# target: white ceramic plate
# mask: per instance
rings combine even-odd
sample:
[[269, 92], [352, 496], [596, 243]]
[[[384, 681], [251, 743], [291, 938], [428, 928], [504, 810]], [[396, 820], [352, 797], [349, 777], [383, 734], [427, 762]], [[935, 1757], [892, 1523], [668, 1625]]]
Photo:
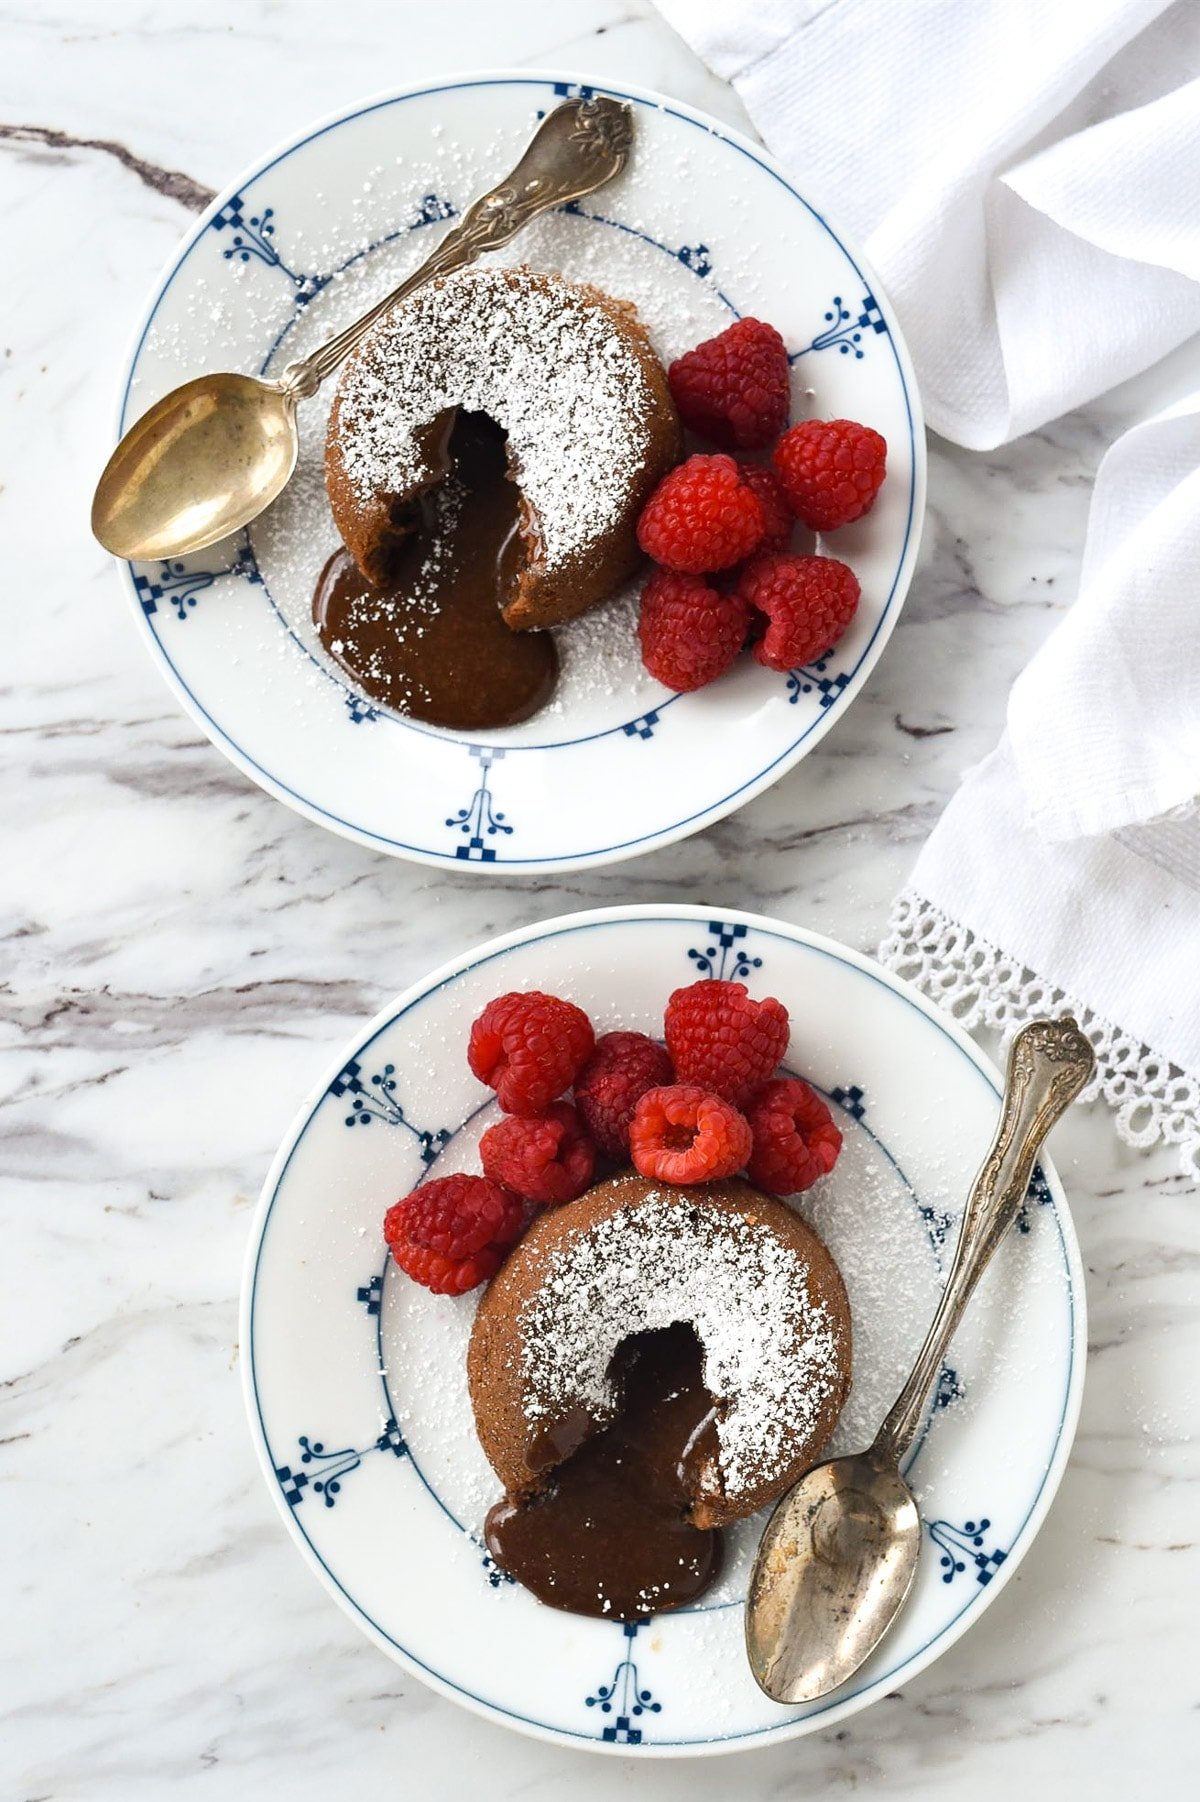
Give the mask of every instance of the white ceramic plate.
[[[284, 498], [237, 540], [171, 563], [128, 567], [131, 596], [145, 641], [179, 700], [243, 772], [303, 814], [367, 845], [429, 863], [540, 871], [572, 869], [626, 857], [704, 827], [757, 794], [814, 745], [859, 691], [893, 628], [912, 572], [924, 503], [924, 433], [911, 365], [886, 302], [859, 256], [757, 146], [691, 109], [641, 91], [608, 89], [633, 101], [637, 136], [630, 170], [588, 204], [541, 219], [503, 255], [592, 281], [638, 303], [662, 356], [671, 357], [745, 313], [775, 321], [792, 351], [797, 413], [862, 418], [889, 440], [889, 477], [869, 518], [838, 533], [831, 547], [859, 573], [864, 598], [849, 633], [822, 664], [777, 676], [744, 658], [734, 672], [697, 696], [674, 697], [639, 665], [633, 591], [559, 634], [564, 673], [554, 704], [525, 725], [484, 735], [435, 731], [376, 711], [325, 657], [309, 620], [314, 579], [337, 541], [323, 493], [320, 462], [330, 389], [301, 408], [302, 464]], [[579, 85], [548, 74], [477, 75], [374, 100], [313, 128], [248, 172], [210, 207], [161, 278], [136, 338], [121, 396], [120, 431], [178, 382], [210, 368], [274, 373], [342, 326], [425, 257], [441, 224], [512, 164], [540, 114]]]
[[658, 1029], [669, 990], [700, 975], [732, 976], [787, 1003], [794, 1028], [788, 1061], [829, 1095], [846, 1139], [836, 1171], [801, 1203], [840, 1261], [851, 1299], [855, 1384], [836, 1442], [847, 1449], [868, 1439], [895, 1394], [932, 1314], [960, 1205], [996, 1124], [998, 1075], [961, 1031], [897, 978], [837, 944], [768, 919], [680, 906], [645, 906], [576, 914], [499, 938], [447, 965], [398, 999], [357, 1037], [301, 1111], [268, 1176], [252, 1238], [243, 1297], [242, 1339], [248, 1410], [268, 1483], [304, 1557], [369, 1637], [439, 1691], [497, 1721], [566, 1744], [651, 1755], [714, 1753], [800, 1735], [855, 1711], [900, 1685], [954, 1643], [1012, 1574], [1047, 1511], [1073, 1440], [1084, 1367], [1085, 1319], [1079, 1250], [1060, 1185], [1048, 1167], [1037, 1177], [1019, 1229], [1003, 1244], [955, 1341], [910, 1471], [927, 1528], [914, 1593], [892, 1636], [842, 1692], [804, 1709], [770, 1704], [752, 1682], [741, 1642], [745, 1580], [762, 1517], [734, 1529], [722, 1582], [697, 1607], [632, 1628], [545, 1608], [491, 1567], [478, 1534], [498, 1487], [475, 1440], [463, 1364], [474, 1301], [430, 1297], [390, 1265], [379, 1234], [384, 1209], [425, 1175], [469, 1167], [495, 1108], [464, 1062], [468, 1023], [495, 993], [537, 985], [587, 1007], [598, 1028]]

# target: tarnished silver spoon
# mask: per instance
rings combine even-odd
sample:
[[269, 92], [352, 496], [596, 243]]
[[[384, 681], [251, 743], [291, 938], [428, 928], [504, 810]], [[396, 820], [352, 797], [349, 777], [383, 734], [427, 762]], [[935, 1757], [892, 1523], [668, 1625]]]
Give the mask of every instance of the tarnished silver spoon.
[[297, 402], [311, 396], [381, 316], [432, 278], [452, 272], [510, 241], [537, 213], [595, 192], [623, 169], [633, 137], [633, 114], [627, 103], [597, 96], [567, 101], [544, 118], [518, 165], [501, 184], [474, 202], [421, 267], [350, 326], [273, 381], [235, 373], [216, 373], [198, 377], [164, 396], [126, 432], [107, 463], [94, 495], [91, 518], [93, 534], [113, 554], [135, 560], [165, 559], [209, 546], [253, 520], [279, 495], [293, 474], [298, 454]]
[[922, 1536], [918, 1506], [899, 1468], [920, 1426], [926, 1399], [967, 1304], [996, 1247], [1020, 1211], [1038, 1152], [1053, 1125], [1090, 1078], [1095, 1063], [1092, 1048], [1071, 1017], [1027, 1023], [1013, 1038], [997, 1134], [966, 1202], [949, 1279], [913, 1369], [869, 1450], [817, 1464], [778, 1503], [767, 1524], [753, 1569], [746, 1608], [746, 1646], [753, 1675], [767, 1695], [784, 1704], [813, 1701], [835, 1690], [861, 1666], [895, 1621], [913, 1585]]

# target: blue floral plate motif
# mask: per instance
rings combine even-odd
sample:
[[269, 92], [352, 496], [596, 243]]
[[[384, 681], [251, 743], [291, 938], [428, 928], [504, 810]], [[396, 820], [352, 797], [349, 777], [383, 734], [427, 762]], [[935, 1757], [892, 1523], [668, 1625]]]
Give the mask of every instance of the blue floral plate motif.
[[927, 1530], [914, 1595], [895, 1631], [844, 1691], [806, 1709], [779, 1710], [752, 1683], [742, 1648], [742, 1602], [761, 1518], [732, 1529], [722, 1581], [693, 1608], [633, 1626], [574, 1618], [543, 1607], [496, 1568], [481, 1540], [482, 1517], [497, 1488], [475, 1438], [464, 1371], [474, 1300], [430, 1297], [390, 1265], [379, 1232], [386, 1206], [424, 1177], [472, 1167], [495, 1104], [467, 1070], [463, 1050], [470, 1021], [495, 992], [534, 985], [566, 994], [589, 1009], [598, 1027], [657, 1030], [669, 989], [699, 975], [735, 978], [788, 1004], [794, 1028], [788, 1061], [826, 1095], [845, 1136], [838, 1167], [798, 1204], [836, 1255], [848, 1286], [854, 1334], [853, 1388], [834, 1449], [863, 1444], [898, 1389], [937, 1299], [962, 1200], [995, 1124], [999, 1077], [962, 1032], [904, 984], [853, 952], [793, 927], [749, 915], [680, 906], [641, 906], [581, 914], [531, 927], [468, 952], [399, 998], [348, 1046], [298, 1116], [267, 1180], [253, 1233], [243, 1295], [242, 1339], [248, 1411], [267, 1482], [305, 1559], [375, 1643], [446, 1695], [502, 1723], [564, 1743], [647, 1756], [714, 1753], [799, 1735], [835, 1722], [901, 1685], [952, 1644], [1012, 1576], [1048, 1508], [1071, 1446], [1082, 1384], [1085, 1325], [1079, 1252], [1060, 1184], [1048, 1164], [1037, 1169], [1019, 1229], [1010, 1234], [941, 1371], [910, 1469]]
[[[580, 868], [629, 856], [701, 829], [752, 798], [805, 755], [855, 697], [897, 622], [915, 559], [924, 503], [924, 430], [909, 359], [886, 300], [862, 258], [758, 146], [685, 106], [642, 91], [611, 88], [635, 108], [638, 148], [629, 171], [601, 195], [540, 220], [504, 255], [606, 286], [637, 304], [664, 359], [744, 314], [767, 316], [783, 330], [792, 363], [796, 413], [865, 418], [889, 439], [889, 476], [874, 510], [828, 546], [859, 574], [864, 597], [850, 630], [829, 657], [781, 675], [749, 660], [702, 694], [674, 696], [641, 669], [633, 626], [634, 593], [559, 634], [565, 670], [555, 706], [522, 726], [485, 735], [434, 731], [389, 714], [355, 691], [320, 649], [308, 613], [316, 573], [337, 541], [319, 488], [327, 391], [303, 407], [300, 469], [285, 496], [245, 533], [202, 554], [128, 568], [129, 589], [145, 642], [178, 698], [223, 752], [257, 783], [307, 816], [364, 844], [431, 864], [539, 872]], [[593, 91], [572, 78], [523, 73], [472, 76], [378, 98], [312, 128], [250, 170], [210, 207], [158, 282], [121, 385], [120, 430], [171, 386], [205, 368], [243, 368], [269, 375], [312, 348], [423, 258], [438, 232], [522, 145], [537, 118], [567, 94]], [[663, 179], [670, 168], [687, 169], [687, 182]]]

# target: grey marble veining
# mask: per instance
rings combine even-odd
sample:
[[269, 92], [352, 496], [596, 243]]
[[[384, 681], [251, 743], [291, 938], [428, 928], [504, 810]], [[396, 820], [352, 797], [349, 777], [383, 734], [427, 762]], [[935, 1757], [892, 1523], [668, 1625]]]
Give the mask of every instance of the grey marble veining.
[[1102, 1113], [1078, 1113], [1059, 1132], [1057, 1159], [1072, 1195], [1088, 1272], [1092, 1346], [1081, 1430], [1059, 1498], [1017, 1578], [955, 1650], [897, 1695], [837, 1729], [770, 1751], [671, 1767], [592, 1761], [523, 1740], [454, 1710], [376, 1652], [322, 1594], [285, 1539], [254, 1465], [237, 1382], [236, 1299], [250, 1210], [276, 1141], [333, 1049], [390, 995], [465, 945], [521, 922], [596, 903], [676, 897], [762, 908], [873, 950], [892, 897], [962, 771], [996, 742], [1009, 684], [1072, 598], [1093, 472], [1105, 446], [1126, 424], [1195, 380], [1194, 348], [1088, 410], [985, 457], [934, 442], [922, 563], [896, 636], [857, 705], [808, 759], [764, 796], [700, 837], [613, 869], [565, 879], [478, 881], [387, 860], [302, 822], [242, 779], [178, 712], [137, 643], [116, 578], [85, 530], [90, 487], [109, 444], [115, 373], [146, 289], [197, 205], [266, 144], [372, 88], [474, 63], [578, 66], [660, 87], [743, 124], [736, 99], [685, 52], [643, 0], [442, 8], [362, 3], [54, 5], [0, 11], [0, 218], [21, 270], [8, 285], [0, 382], [8, 448], [0, 493], [7, 618], [0, 689], [0, 770], [7, 838], [0, 893], [4, 1257], [0, 1266], [0, 1502], [9, 1594], [0, 1644], [0, 1793], [14, 1798], [363, 1797], [787, 1798], [844, 1792], [877, 1798], [1180, 1795], [1193, 1783], [1198, 1743], [1191, 1605], [1200, 1571], [1195, 1522], [1200, 1216], [1167, 1151], [1144, 1158], [1121, 1147]]

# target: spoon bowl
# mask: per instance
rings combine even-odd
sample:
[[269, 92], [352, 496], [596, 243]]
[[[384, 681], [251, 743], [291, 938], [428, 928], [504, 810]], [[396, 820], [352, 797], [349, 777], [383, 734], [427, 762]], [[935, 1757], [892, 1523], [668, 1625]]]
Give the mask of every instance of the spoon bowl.
[[839, 1686], [865, 1662], [901, 1610], [915, 1578], [921, 1538], [920, 1516], [911, 1492], [898, 1471], [865, 1452], [822, 1463], [806, 1474], [782, 1499], [770, 1516], [756, 1561], [746, 1615], [746, 1651], [756, 1680], [773, 1699], [791, 1705], [815, 1700]]
[[199, 377], [165, 395], [125, 434], [108, 461], [95, 492], [91, 520], [94, 536], [113, 554], [136, 562], [164, 559], [209, 546], [246, 525], [279, 495], [295, 470], [298, 449], [295, 397], [277, 384], [240, 374], [222, 373]]

